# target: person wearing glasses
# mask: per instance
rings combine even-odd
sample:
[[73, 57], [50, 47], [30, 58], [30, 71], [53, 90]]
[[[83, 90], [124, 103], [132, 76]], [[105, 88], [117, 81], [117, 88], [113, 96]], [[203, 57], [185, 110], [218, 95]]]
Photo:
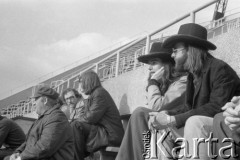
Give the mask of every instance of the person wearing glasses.
[[81, 74], [79, 78], [79, 93], [82, 95], [84, 104], [84, 111], [82, 115], [70, 123], [73, 129], [75, 141], [74, 140], [75, 146], [75, 151], [74, 160], [84, 160], [85, 157], [98, 150], [107, 146], [120, 146], [124, 132], [119, 112], [114, 101], [108, 91], [102, 87], [100, 80], [97, 74], [93, 71], [88, 71]]
[[125, 134], [117, 156], [116, 160], [140, 160], [148, 157], [144, 151], [143, 133], [150, 130], [153, 130], [152, 126], [147, 124], [150, 117], [149, 113], [154, 111], [158, 112], [162, 110], [171, 110], [176, 106], [184, 103], [184, 95], [186, 88], [187, 77], [186, 72], [175, 72], [174, 67], [175, 62], [173, 58], [171, 58], [171, 49], [164, 49], [162, 46], [162, 42], [153, 42], [150, 50], [149, 54], [138, 57], [138, 61], [149, 65], [149, 71], [148, 84], [146, 89], [147, 91], [147, 98], [148, 104], [147, 108], [145, 107], [138, 107], [132, 114], [125, 132]]
[[61, 100], [62, 99], [64, 104], [61, 106], [61, 110], [65, 113], [70, 122], [80, 117], [84, 110], [84, 106], [82, 97], [78, 92], [77, 90], [70, 88], [66, 88], [68, 89], [64, 90], [61, 96]]
[[[167, 121], [171, 121], [171, 128], [175, 130], [178, 135], [184, 138], [188, 142], [189, 146], [187, 150], [188, 155], [184, 154], [182, 149], [181, 152], [178, 156], [178, 158], [182, 157], [185, 159], [197, 159], [205, 160], [209, 159], [207, 143], [200, 143], [197, 152], [194, 147], [194, 138], [204, 138], [208, 137], [211, 130], [212, 130], [213, 118], [217, 113], [221, 112], [221, 107], [225, 105], [226, 102], [230, 101], [233, 96], [240, 94], [240, 80], [236, 73], [227, 63], [212, 56], [208, 51], [217, 49], [214, 44], [207, 40], [207, 30], [200, 25], [192, 23], [180, 25], [178, 34], [171, 36], [164, 41], [163, 47], [168, 48], [173, 48], [172, 56], [175, 61], [175, 69], [189, 72], [187, 84], [186, 97], [185, 104], [174, 108], [173, 110], [149, 113], [153, 118], [149, 120], [153, 127], [157, 129], [163, 129], [169, 126]], [[199, 153], [196, 155], [193, 153]]]

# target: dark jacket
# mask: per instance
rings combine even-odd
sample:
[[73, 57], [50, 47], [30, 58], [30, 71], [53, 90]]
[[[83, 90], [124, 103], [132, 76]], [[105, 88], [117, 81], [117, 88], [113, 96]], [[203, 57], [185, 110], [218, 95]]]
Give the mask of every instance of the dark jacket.
[[[100, 126], [101, 126], [106, 130], [108, 139], [108, 145], [120, 146], [124, 133], [123, 127], [121, 122], [120, 115], [115, 103], [109, 93], [102, 87], [98, 87], [93, 91], [88, 99], [84, 100], [85, 105], [85, 109], [86, 109], [84, 113], [79, 119], [79, 121]], [[88, 139], [94, 139], [94, 137], [88, 137]]]
[[13, 120], [5, 118], [5, 117], [0, 116], [0, 149], [2, 145], [6, 145], [4, 146], [8, 148], [14, 149], [18, 148], [25, 140], [25, 135], [23, 131]]
[[179, 128], [185, 125], [186, 120], [191, 116], [196, 115], [201, 115], [211, 117], [220, 112], [221, 112], [221, 107], [225, 105], [235, 95], [240, 95], [240, 80], [235, 71], [226, 63], [210, 55], [207, 59], [204, 64], [204, 68], [195, 88], [194, 85], [193, 80], [193, 75], [189, 74], [188, 78], [186, 94], [185, 99], [185, 105], [183, 106], [175, 107], [178, 109], [168, 112], [172, 115], [175, 115], [178, 129]]
[[19, 147], [16, 151], [17, 152], [21, 153], [22, 160], [34, 159], [35, 160], [46, 160], [44, 159], [53, 160], [73, 160], [74, 154], [73, 149], [74, 151], [73, 135], [71, 127], [64, 113], [56, 106], [48, 110], [35, 121], [31, 127], [28, 133], [27, 137], [26, 142]]

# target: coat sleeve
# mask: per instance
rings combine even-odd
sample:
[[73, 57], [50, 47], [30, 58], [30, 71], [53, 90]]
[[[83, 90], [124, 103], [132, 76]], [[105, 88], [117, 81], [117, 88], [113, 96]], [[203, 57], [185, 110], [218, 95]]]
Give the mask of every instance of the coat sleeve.
[[0, 149], [8, 135], [9, 131], [11, 126], [9, 125], [11, 125], [8, 120], [5, 119], [5, 118], [1, 120], [0, 123]]
[[210, 85], [212, 86], [211, 92], [210, 94], [208, 103], [198, 107], [199, 108], [192, 109], [184, 113], [181, 113], [175, 116], [178, 128], [184, 126], [185, 122], [190, 116], [197, 115], [201, 115], [205, 116], [212, 117], [221, 111], [221, 107], [231, 99], [234, 95], [236, 88], [237, 84], [239, 84], [239, 80], [236, 75], [234, 71], [227, 65], [225, 64], [215, 69], [214, 73], [211, 73], [214, 77]]
[[96, 90], [92, 95], [91, 101], [90, 104], [92, 105], [88, 106], [88, 105], [84, 107], [88, 107], [87, 108], [83, 114], [79, 119], [79, 121], [85, 122], [88, 123], [95, 124], [102, 118], [105, 113], [107, 109], [108, 102], [107, 99], [109, 95], [104, 92], [107, 92], [101, 89], [102, 90]]
[[154, 85], [152, 85], [148, 87], [147, 98], [148, 104], [148, 108], [153, 109], [151, 110], [157, 111], [161, 108], [162, 104], [163, 96], [162, 96], [158, 86]]
[[42, 123], [44, 124], [43, 129], [41, 134], [39, 138], [36, 142], [36, 143], [30, 145], [26, 145], [24, 150], [22, 151], [20, 155], [22, 159], [22, 160], [27, 159], [45, 159], [50, 157], [66, 142], [67, 138], [67, 133], [70, 128], [68, 130], [67, 127], [69, 124], [65, 115], [61, 112], [62, 113], [53, 114], [49, 115], [49, 119]]
[[170, 104], [178, 98], [179, 98], [184, 94], [186, 90], [187, 76], [183, 76], [171, 84], [165, 94], [166, 95], [161, 96], [159, 89], [156, 85], [152, 85], [148, 87], [148, 102], [149, 108], [153, 109], [155, 111], [160, 111], [162, 107], [168, 104]]
[[26, 146], [26, 142], [25, 142], [15, 150], [14, 153], [20, 153], [24, 150]]

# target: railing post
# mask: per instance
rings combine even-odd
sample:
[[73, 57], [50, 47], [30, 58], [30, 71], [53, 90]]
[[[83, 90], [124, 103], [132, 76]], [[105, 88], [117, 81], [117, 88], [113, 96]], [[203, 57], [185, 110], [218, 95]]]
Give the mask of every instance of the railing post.
[[67, 81], [67, 88], [71, 87], [70, 86], [70, 77]]
[[134, 52], [134, 65], [133, 70], [137, 69], [136, 68], [137, 60], [137, 52], [140, 50], [138, 50]]
[[96, 65], [95, 67], [95, 71], [98, 75], [98, 63], [94, 64]]
[[145, 55], [148, 54], [150, 46], [150, 35], [147, 35], [146, 39], [147, 37], [146, 42]]
[[116, 66], [115, 77], [119, 77], [118, 76], [119, 71], [118, 73], [119, 68], [120, 54], [120, 52], [118, 50], [117, 52], [116, 56], [117, 54], [116, 62]]
[[237, 22], [236, 27], [239, 28], [240, 26], [240, 18], [237, 18], [237, 20], [236, 24]]
[[22, 103], [21, 107], [20, 111], [21, 110], [20, 114], [21, 112], [20, 116], [23, 115], [24, 111], [25, 113], [25, 108]]
[[190, 15], [192, 24], [193, 23], [195, 23], [195, 12], [191, 12]]

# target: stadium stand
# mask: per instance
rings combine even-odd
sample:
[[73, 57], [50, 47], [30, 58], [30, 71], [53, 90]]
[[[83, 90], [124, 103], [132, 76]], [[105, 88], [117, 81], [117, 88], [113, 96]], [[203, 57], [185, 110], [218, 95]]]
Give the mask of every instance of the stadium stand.
[[[146, 75], [147, 70], [145, 66], [137, 61], [137, 57], [147, 53], [151, 43], [155, 41], [163, 41], [167, 34], [165, 35], [164, 30], [173, 25], [190, 16], [189, 22], [194, 22], [195, 20], [196, 13], [204, 8], [217, 2], [217, 0], [210, 2], [207, 4], [198, 8], [161, 28], [160, 29], [142, 37], [137, 38], [134, 40], [103, 55], [71, 69], [44, 81], [38, 85], [33, 86], [0, 101], [0, 107], [2, 105], [1, 114], [9, 118], [13, 118], [24, 128], [25, 133], [28, 129], [28, 127], [23, 125], [23, 122], [28, 121], [28, 126], [36, 117], [34, 103], [34, 101], [25, 97], [30, 97], [39, 86], [44, 85], [48, 85], [56, 89], [61, 94], [62, 91], [67, 88], [78, 88], [78, 76], [82, 73], [89, 70], [93, 70], [97, 72], [104, 86], [112, 96], [115, 101], [122, 116], [124, 126], [126, 126], [128, 118], [134, 109], [145, 104], [145, 99], [144, 95], [145, 91], [145, 81], [141, 75]], [[240, 12], [236, 12], [236, 13], [225, 16], [219, 19], [208, 22], [200, 23], [208, 29], [208, 39], [219, 47], [215, 52], [211, 52], [214, 56], [224, 60], [232, 66], [240, 76], [240, 61], [239, 52], [240, 48], [239, 44], [240, 38]], [[101, 160], [114, 159], [119, 148], [110, 146], [100, 152]]]

